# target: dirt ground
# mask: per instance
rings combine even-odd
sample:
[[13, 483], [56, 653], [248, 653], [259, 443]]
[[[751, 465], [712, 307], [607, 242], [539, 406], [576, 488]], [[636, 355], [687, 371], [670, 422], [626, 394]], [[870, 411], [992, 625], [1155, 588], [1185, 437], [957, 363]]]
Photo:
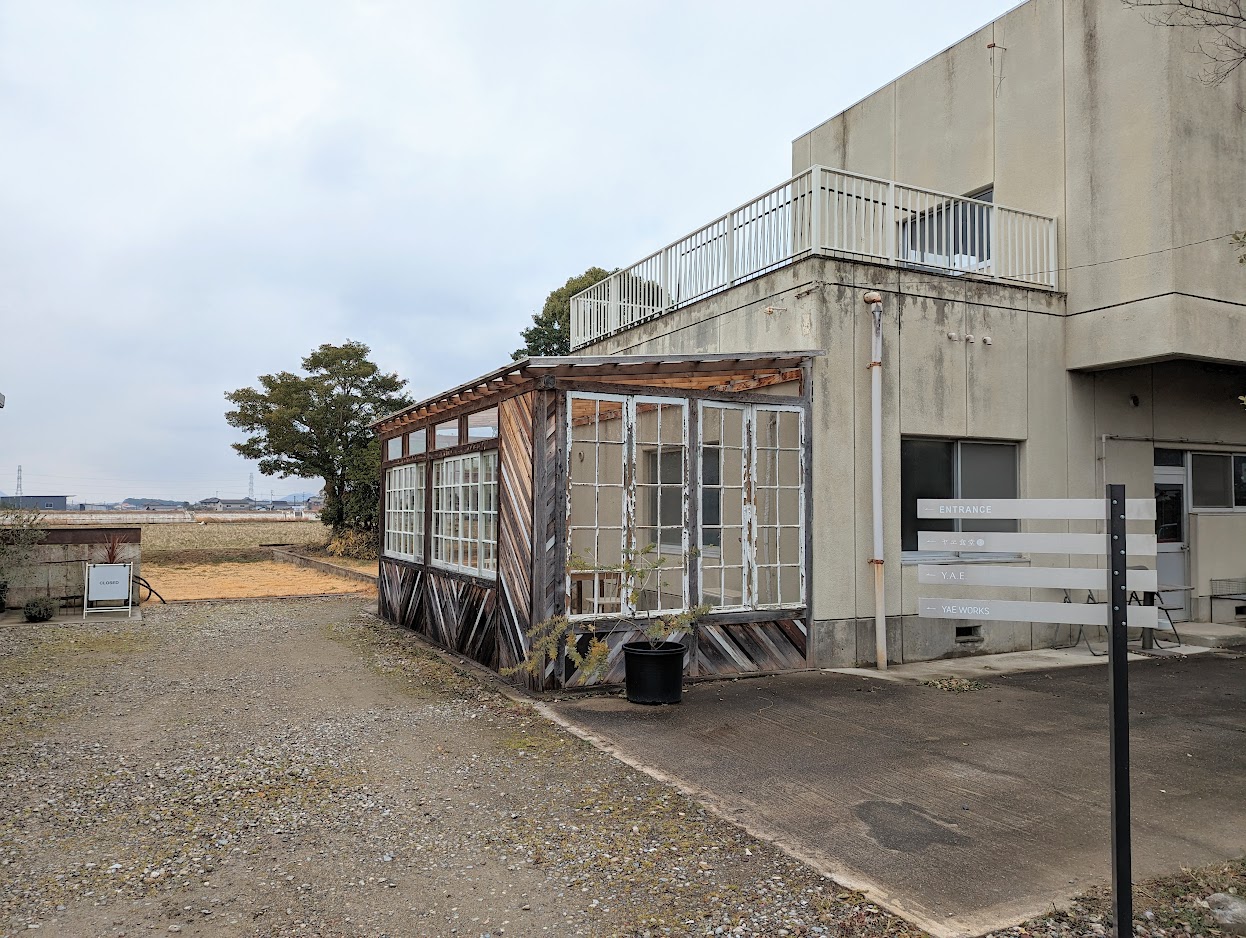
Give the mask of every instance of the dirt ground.
[[142, 624], [93, 622], [83, 626], [0, 628], [0, 933], [89, 938], [179, 933], [189, 936], [364, 936], [420, 938], [424, 936], [915, 935], [914, 929], [655, 781], [624, 766], [427, 651], [416, 639], [363, 614], [358, 598], [150, 606]]
[[143, 564], [142, 575], [157, 593], [167, 601], [186, 600], [316, 595], [320, 594], [375, 592], [375, 588], [366, 583], [307, 568], [270, 560], [238, 563], [170, 564], [149, 561]]

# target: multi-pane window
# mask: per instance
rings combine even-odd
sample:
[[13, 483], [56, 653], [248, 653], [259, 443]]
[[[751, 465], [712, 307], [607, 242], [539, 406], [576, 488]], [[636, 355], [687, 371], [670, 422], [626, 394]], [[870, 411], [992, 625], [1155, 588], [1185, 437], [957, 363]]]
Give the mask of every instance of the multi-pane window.
[[754, 559], [756, 570], [756, 592], [754, 604], [760, 606], [800, 604], [803, 596], [803, 566], [800, 561], [802, 555], [803, 519], [802, 502], [803, 490], [800, 421], [801, 413], [756, 407], [751, 410], [753, 431], [755, 512]]
[[803, 539], [804, 535], [804, 472], [802, 444], [801, 410], [758, 405], [706, 404], [701, 409], [702, 480], [699, 555], [702, 600], [715, 608], [750, 608], [804, 603]]
[[423, 560], [424, 519], [426, 464], [410, 464], [389, 469], [386, 473], [384, 552], [386, 556], [412, 561]]
[[687, 552], [685, 498], [686, 404], [636, 400], [634, 406], [633, 438], [636, 457], [635, 498], [636, 502], [635, 547], [639, 551], [638, 560], [643, 567], [654, 566], [644, 581], [635, 584], [635, 608], [641, 612], [684, 608], [685, 557]]
[[495, 578], [497, 563], [497, 493], [498, 471], [497, 452], [491, 451], [441, 459], [432, 463], [432, 560], [438, 566], [487, 578]]
[[686, 607], [686, 511], [687, 405], [685, 401], [646, 397], [571, 395], [569, 413], [569, 605], [572, 615], [635, 614], [681, 610]]
[[904, 551], [918, 550], [918, 531], [1017, 531], [1016, 522], [1008, 520], [962, 519], [917, 519], [917, 503], [919, 499], [1012, 499], [1018, 497], [1017, 445], [1010, 443], [905, 438], [901, 440], [901, 546]]
[[1231, 509], [1246, 509], [1246, 454], [1213, 453], [1194, 453], [1190, 455], [1191, 504], [1194, 509], [1212, 508]]

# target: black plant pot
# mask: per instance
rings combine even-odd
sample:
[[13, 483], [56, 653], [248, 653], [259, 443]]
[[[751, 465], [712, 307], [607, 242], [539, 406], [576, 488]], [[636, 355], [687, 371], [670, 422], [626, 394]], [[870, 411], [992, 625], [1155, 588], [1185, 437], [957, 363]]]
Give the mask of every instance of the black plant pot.
[[624, 643], [626, 696], [630, 702], [644, 704], [674, 704], [682, 701], [682, 677], [685, 646], [678, 642], [662, 642], [654, 646], [647, 642]]

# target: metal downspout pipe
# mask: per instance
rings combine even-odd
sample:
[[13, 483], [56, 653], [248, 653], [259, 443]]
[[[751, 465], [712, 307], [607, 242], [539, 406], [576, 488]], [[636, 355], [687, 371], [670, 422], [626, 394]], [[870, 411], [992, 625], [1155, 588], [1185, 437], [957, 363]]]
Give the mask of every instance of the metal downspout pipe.
[[871, 361], [868, 366], [871, 374], [871, 446], [873, 553], [870, 563], [874, 570], [875, 628], [876, 664], [880, 671], [887, 669], [888, 661], [885, 604], [882, 463], [882, 298], [880, 293], [872, 291], [864, 294], [863, 301], [870, 306], [873, 320], [872, 327]]

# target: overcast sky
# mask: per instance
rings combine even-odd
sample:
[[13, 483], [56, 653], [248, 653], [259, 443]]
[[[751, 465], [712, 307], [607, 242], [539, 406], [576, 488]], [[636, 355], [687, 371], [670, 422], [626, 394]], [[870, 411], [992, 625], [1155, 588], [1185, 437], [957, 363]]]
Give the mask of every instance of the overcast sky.
[[249, 472], [256, 471], [256, 497], [317, 486], [264, 478], [228, 445], [241, 438], [223, 419], [225, 391], [255, 383], [256, 375], [290, 368], [319, 343], [357, 339], [370, 345], [378, 364], [407, 378], [414, 396], [425, 397], [503, 364], [548, 292], [585, 268], [628, 264], [788, 177], [792, 139], [1004, 11], [1008, 0], [876, 0], [872, 2], [452, 2], [79, 2], [0, 0], [0, 394], [0, 490], [11, 493], [20, 463], [26, 494], [65, 494], [92, 501], [138, 496], [190, 499], [246, 495]]

